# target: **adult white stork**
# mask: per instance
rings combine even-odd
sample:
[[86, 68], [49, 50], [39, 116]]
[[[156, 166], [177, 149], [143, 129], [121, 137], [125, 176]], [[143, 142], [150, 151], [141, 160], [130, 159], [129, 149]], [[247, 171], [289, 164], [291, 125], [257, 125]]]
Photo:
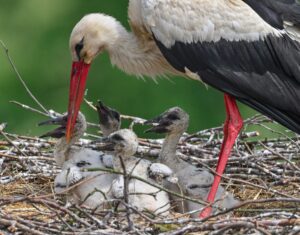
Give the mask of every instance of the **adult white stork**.
[[[224, 126], [224, 138], [217, 166], [217, 171], [211, 191], [207, 199], [209, 203], [213, 201], [232, 147], [242, 127], [242, 120], [236, 103], [236, 99], [275, 120], [300, 135], [300, 44], [297, 40], [297, 34], [300, 24], [300, 5], [294, 0], [129, 0], [129, 16], [132, 32], [128, 32], [118, 21], [111, 17], [103, 14], [91, 14], [84, 17], [74, 28], [70, 40], [70, 46], [73, 62], [71, 77], [68, 116], [67, 138], [70, 138], [84, 92], [86, 79], [90, 65], [95, 57], [104, 51], [108, 52], [112, 63], [129, 74], [153, 76], [168, 74], [180, 74], [203, 82], [225, 93], [225, 101], [227, 116]], [[212, 208], [207, 208], [199, 215], [203, 217], [208, 216]]]

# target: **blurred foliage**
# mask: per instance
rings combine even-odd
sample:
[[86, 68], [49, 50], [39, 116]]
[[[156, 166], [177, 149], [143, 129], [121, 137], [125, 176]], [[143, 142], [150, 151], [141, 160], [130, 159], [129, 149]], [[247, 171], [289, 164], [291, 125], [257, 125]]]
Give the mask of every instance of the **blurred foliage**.
[[[20, 73], [32, 91], [47, 108], [62, 112], [66, 111], [67, 104], [69, 77], [71, 62], [68, 45], [70, 32], [74, 26], [86, 13], [101, 12], [114, 16], [128, 28], [127, 15], [127, 7], [128, 1], [122, 0], [91, 0], [87, 1], [77, 0], [0, 0], [0, 38], [6, 45]], [[111, 67], [108, 56], [104, 54], [95, 61], [89, 74], [87, 98], [92, 101], [101, 100], [125, 114], [133, 115], [146, 118], [150, 118], [173, 106], [179, 106], [186, 110], [190, 115], [191, 122], [189, 131], [193, 132], [204, 128], [221, 125], [225, 117], [223, 101], [223, 94], [211, 88], [207, 90], [200, 82], [188, 80], [181, 78], [172, 78], [171, 80], [159, 79], [157, 84], [150, 79], [141, 80], [125, 74], [116, 68]], [[0, 68], [0, 122], [8, 122], [8, 131], [21, 134], [38, 135], [44, 131], [35, 126], [43, 117], [20, 108], [10, 103], [12, 99], [36, 107], [17, 79], [9, 64], [4, 52], [1, 49], [0, 58], [1, 63]], [[97, 122], [97, 115], [84, 104], [82, 110], [90, 121]], [[241, 112], [244, 117], [248, 117], [256, 112], [241, 104]]]

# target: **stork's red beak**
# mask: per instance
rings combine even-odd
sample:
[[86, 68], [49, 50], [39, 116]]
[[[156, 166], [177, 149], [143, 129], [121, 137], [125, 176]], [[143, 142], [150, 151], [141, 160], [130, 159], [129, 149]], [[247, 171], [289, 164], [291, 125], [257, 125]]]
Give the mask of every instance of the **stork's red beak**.
[[71, 74], [70, 87], [69, 94], [68, 115], [66, 134], [67, 143], [71, 139], [78, 114], [83, 98], [85, 90], [86, 82], [87, 77], [90, 66], [90, 64], [87, 64], [82, 61], [77, 61], [79, 62], [73, 62], [72, 67]]

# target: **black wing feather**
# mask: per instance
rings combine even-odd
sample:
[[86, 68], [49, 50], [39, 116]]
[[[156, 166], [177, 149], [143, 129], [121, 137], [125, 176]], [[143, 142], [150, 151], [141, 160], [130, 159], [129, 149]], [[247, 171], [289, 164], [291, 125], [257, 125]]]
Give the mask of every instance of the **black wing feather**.
[[270, 35], [262, 39], [254, 42], [244, 41], [229, 41], [222, 39], [217, 42], [209, 42], [187, 43], [177, 42], [171, 48], [167, 48], [160, 42], [156, 40], [158, 46], [170, 64], [178, 70], [184, 72], [186, 68], [198, 74], [204, 82], [221, 91], [231, 95], [240, 101], [246, 104], [278, 122], [290, 129], [300, 134], [300, 48], [299, 43], [285, 35], [278, 37]]
[[288, 21], [292, 23], [296, 26], [300, 26], [300, 3], [296, 0], [242, 0], [247, 4], [255, 11], [268, 23], [274, 27], [278, 29], [283, 29], [284, 27], [284, 21]]

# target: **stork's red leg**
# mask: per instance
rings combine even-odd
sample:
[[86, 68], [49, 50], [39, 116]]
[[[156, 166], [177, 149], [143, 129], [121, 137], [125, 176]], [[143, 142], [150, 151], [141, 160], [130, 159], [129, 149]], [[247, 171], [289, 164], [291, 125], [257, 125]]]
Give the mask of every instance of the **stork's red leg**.
[[[238, 107], [234, 98], [226, 94], [225, 93], [224, 97], [226, 109], [226, 120], [224, 124], [224, 137], [219, 156], [217, 167], [216, 169], [217, 175], [215, 175], [214, 181], [208, 196], [206, 201], [210, 203], [214, 202], [215, 197], [221, 180], [221, 177], [224, 171], [230, 154], [236, 139], [243, 125], [243, 121], [239, 111]], [[207, 207], [199, 214], [200, 218], [204, 218], [210, 215], [211, 211], [212, 211], [212, 207]]]

